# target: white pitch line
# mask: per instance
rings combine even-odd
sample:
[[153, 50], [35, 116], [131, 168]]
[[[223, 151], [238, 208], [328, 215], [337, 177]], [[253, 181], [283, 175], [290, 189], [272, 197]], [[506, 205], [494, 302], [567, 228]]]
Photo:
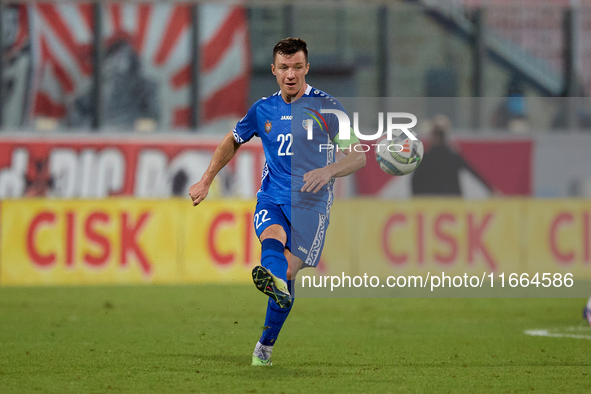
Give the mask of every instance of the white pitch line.
[[584, 339], [591, 340], [591, 335], [582, 335], [570, 334], [552, 333], [548, 330], [527, 330], [523, 332], [527, 335], [536, 336], [554, 337], [561, 338], [567, 338]]

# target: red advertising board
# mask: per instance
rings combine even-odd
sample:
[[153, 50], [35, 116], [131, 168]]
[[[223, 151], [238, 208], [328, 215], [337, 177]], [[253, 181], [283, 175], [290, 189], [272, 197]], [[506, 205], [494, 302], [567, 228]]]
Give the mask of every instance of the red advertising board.
[[[529, 139], [484, 140], [480, 139], [456, 139], [453, 144], [453, 149], [458, 153], [471, 169], [475, 172], [500, 194], [507, 196], [532, 196], [533, 150], [533, 141]], [[402, 192], [398, 191], [396, 197], [413, 195], [410, 189], [409, 177], [393, 177], [380, 170], [379, 166], [375, 160], [368, 160], [366, 167], [360, 170], [357, 175], [358, 194], [372, 196], [378, 195], [385, 198], [392, 197], [388, 193], [396, 182], [400, 184], [399, 189], [409, 189]], [[425, 155], [429, 155], [429, 146], [425, 142]], [[462, 195], [466, 196], [466, 191], [463, 187]]]
[[[164, 198], [174, 196], [186, 196], [189, 186], [200, 179], [208, 165], [218, 141], [197, 141], [188, 138], [175, 140], [165, 139], [53, 138], [41, 141], [32, 139], [4, 138], [0, 143], [0, 198], [17, 198], [25, 196], [46, 196], [64, 198], [100, 198], [110, 196], [134, 196], [142, 198]], [[216, 179], [217, 184], [212, 187], [213, 196], [229, 195], [252, 198], [260, 185], [260, 176], [264, 162], [264, 156], [261, 144], [251, 143], [241, 148], [235, 157]]]

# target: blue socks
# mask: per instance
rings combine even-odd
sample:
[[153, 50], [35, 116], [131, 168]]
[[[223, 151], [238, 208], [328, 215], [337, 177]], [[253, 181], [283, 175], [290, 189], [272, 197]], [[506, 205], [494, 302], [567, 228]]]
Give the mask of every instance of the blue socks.
[[275, 239], [266, 239], [262, 242], [261, 265], [270, 271], [277, 277], [282, 279], [287, 282], [287, 276], [288, 262], [284, 255], [284, 245], [279, 241]]
[[262, 242], [261, 265], [270, 271], [276, 276], [286, 281], [289, 290], [292, 297], [292, 303], [290, 307], [285, 309], [280, 308], [270, 297], [268, 301], [265, 323], [265, 327], [263, 333], [259, 342], [265, 346], [273, 346], [286, 319], [293, 305], [294, 299], [294, 280], [287, 280], [287, 276], [288, 262], [284, 255], [284, 245], [279, 241], [275, 239], [266, 239]]
[[290, 307], [285, 309], [280, 308], [271, 298], [268, 299], [267, 312], [266, 311], [265, 327], [262, 335], [259, 341], [263, 346], [273, 346], [285, 321], [287, 318], [293, 306], [295, 299], [294, 295], [295, 280], [289, 280], [287, 282], [290, 293], [292, 297], [292, 302]]

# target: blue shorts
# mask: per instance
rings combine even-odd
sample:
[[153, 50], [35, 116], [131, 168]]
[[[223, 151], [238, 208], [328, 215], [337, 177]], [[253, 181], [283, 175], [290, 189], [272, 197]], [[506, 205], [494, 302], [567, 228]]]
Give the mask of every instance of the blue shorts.
[[304, 263], [304, 267], [317, 267], [324, 244], [325, 235], [329, 222], [327, 215], [321, 214], [312, 210], [284, 205], [277, 205], [264, 200], [258, 200], [255, 210], [254, 219], [254, 223], [256, 234], [259, 238], [263, 231], [271, 225], [278, 224], [282, 226], [287, 235], [287, 242], [286, 246], [292, 254], [301, 259]]

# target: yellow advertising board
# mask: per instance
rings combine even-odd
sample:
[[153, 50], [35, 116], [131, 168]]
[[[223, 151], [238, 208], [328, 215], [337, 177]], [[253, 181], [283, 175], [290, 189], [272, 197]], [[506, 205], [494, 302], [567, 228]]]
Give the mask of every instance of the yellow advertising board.
[[[0, 204], [0, 285], [82, 285], [131, 283], [250, 283], [252, 268], [260, 262], [260, 245], [253, 226], [254, 200], [208, 200], [193, 208], [189, 200], [114, 199], [62, 201], [46, 199], [6, 200]], [[317, 269], [311, 274], [328, 275], [424, 275], [428, 272], [451, 275], [494, 273], [572, 272], [577, 278], [591, 279], [591, 202], [582, 200], [497, 199], [477, 201], [438, 198], [391, 201], [360, 199], [336, 201], [333, 206], [324, 249]]]
[[113, 199], [89, 201], [76, 200], [66, 201], [32, 199], [3, 201], [1, 206], [0, 281], [1, 285], [84, 284], [125, 283], [168, 283], [177, 279], [181, 263], [178, 258], [178, 201], [152, 201], [128, 199]]
[[[396, 274], [417, 274], [430, 272], [465, 273], [518, 272], [523, 269], [520, 251], [520, 215], [524, 202], [517, 200], [503, 200], [469, 201], [457, 199], [417, 199], [410, 201], [390, 201], [360, 200], [341, 203], [341, 209], [355, 213], [354, 225], [331, 228], [332, 236], [348, 241], [354, 251], [355, 275], [366, 273], [371, 275], [384, 276]], [[333, 248], [339, 248], [338, 244], [327, 243], [325, 253], [330, 256]]]
[[181, 211], [183, 226], [183, 250], [180, 257], [183, 262], [183, 274], [179, 281], [187, 283], [218, 283], [222, 282], [243, 283], [252, 283], [251, 271], [253, 267], [259, 264], [260, 258], [260, 244], [256, 236], [253, 224], [253, 217], [255, 206], [255, 201], [233, 200], [206, 200], [197, 207], [192, 207], [190, 202], [185, 203]]
[[527, 206], [527, 213], [525, 217], [525, 228], [528, 235], [525, 254], [526, 264], [530, 272], [571, 273], [578, 279], [591, 279], [591, 200], [563, 199], [556, 200], [529, 200]]

